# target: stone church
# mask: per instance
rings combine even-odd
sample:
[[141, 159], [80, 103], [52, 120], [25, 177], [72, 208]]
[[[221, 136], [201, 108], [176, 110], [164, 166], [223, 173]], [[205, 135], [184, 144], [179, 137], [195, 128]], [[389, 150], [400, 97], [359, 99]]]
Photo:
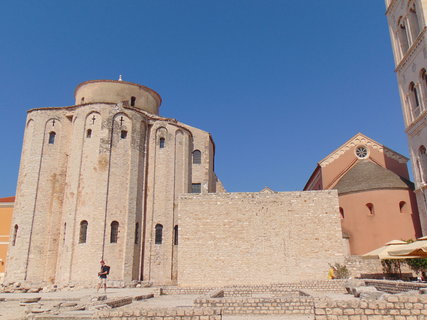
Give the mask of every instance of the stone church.
[[27, 116], [15, 204], [5, 281], [89, 285], [96, 282], [100, 259], [104, 259], [111, 267], [110, 280], [126, 285], [136, 281], [145, 281], [165, 285], [198, 286], [281, 282], [308, 279], [325, 279], [329, 263], [343, 262], [344, 257], [337, 192], [333, 190], [302, 192], [275, 192], [269, 189], [256, 193], [226, 193], [214, 172], [215, 143], [209, 133], [172, 119], [159, 116], [161, 96], [150, 88], [126, 81], [96, 80], [81, 83], [75, 90], [75, 105], [63, 107], [48, 107], [29, 110]]

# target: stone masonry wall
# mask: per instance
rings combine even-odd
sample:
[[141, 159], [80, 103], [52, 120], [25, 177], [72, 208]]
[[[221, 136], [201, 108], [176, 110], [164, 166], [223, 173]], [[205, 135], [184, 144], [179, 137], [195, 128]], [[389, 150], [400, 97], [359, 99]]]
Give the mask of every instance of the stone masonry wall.
[[338, 198], [335, 190], [322, 191], [270, 193], [233, 193], [194, 195], [183, 195], [178, 200], [178, 213], [180, 228], [180, 243], [178, 265], [178, 285], [183, 286], [198, 286], [247, 285], [291, 282], [306, 279], [317, 280], [326, 279], [329, 263], [342, 263], [344, 259], [341, 230], [338, 207]]
[[427, 318], [427, 297], [423, 296], [388, 296], [385, 300], [369, 301], [364, 300], [344, 301], [319, 301], [315, 303], [315, 320], [346, 320], [361, 319], [378, 320], [423, 320]]
[[218, 310], [210, 308], [193, 308], [189, 307], [187, 308], [176, 308], [154, 309], [137, 309], [127, 308], [127, 310], [113, 311], [102, 311], [97, 313], [94, 319], [117, 319], [140, 320], [214, 320], [222, 320], [221, 310]]
[[[324, 300], [302, 297], [298, 299], [292, 298], [272, 299], [268, 302], [258, 299], [248, 298], [244, 300], [240, 299], [241, 305], [229, 303], [214, 308], [210, 307], [155, 309], [142, 309], [129, 307], [125, 310], [101, 311], [96, 314], [95, 319], [126, 319], [131, 320], [135, 319], [160, 320], [184, 320], [188, 319], [201, 320], [218, 320], [222, 319], [222, 315], [229, 314], [246, 314], [250, 313], [255, 314], [303, 314], [307, 316], [311, 316], [316, 320], [423, 320], [427, 318], [427, 297], [423, 296], [394, 296], [390, 295], [384, 300], [375, 301], [359, 300], [348, 300], [342, 301]], [[231, 298], [227, 301], [231, 302]]]
[[321, 280], [317, 281], [303, 281], [292, 283], [284, 283], [264, 285], [248, 286], [237, 286], [215, 287], [165, 287], [161, 288], [161, 295], [211, 295], [212, 292], [223, 291], [224, 297], [239, 296], [244, 296], [249, 297], [255, 294], [287, 294], [290, 292], [297, 292], [302, 290], [336, 292], [346, 292], [345, 288], [347, 284], [347, 280]]
[[286, 297], [264, 298], [250, 298], [230, 297], [232, 298], [200, 299], [195, 299], [195, 305], [201, 307], [219, 308], [222, 310], [222, 314], [305, 314], [303, 315], [313, 314], [314, 303], [312, 297]]

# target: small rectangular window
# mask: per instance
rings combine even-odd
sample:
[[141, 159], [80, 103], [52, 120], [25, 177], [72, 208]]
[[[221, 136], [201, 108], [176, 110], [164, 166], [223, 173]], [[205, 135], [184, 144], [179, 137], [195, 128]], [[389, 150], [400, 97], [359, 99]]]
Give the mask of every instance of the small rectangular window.
[[126, 130], [122, 130], [121, 133], [121, 139], [126, 139], [127, 137], [127, 131]]
[[159, 142], [159, 146], [160, 148], [164, 148], [165, 146], [165, 138], [160, 138]]
[[193, 183], [192, 186], [192, 193], [201, 193], [201, 183]]

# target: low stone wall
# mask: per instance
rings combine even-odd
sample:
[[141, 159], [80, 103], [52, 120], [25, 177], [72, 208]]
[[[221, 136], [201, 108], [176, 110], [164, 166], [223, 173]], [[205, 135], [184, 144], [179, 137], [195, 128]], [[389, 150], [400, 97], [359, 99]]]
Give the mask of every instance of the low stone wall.
[[365, 280], [365, 285], [368, 286], [374, 286], [377, 290], [382, 291], [389, 293], [398, 293], [410, 291], [414, 290], [418, 290], [422, 288], [427, 288], [427, 283], [410, 282], [398, 281], [376, 280]]
[[320, 280], [316, 281], [304, 281], [292, 283], [288, 283], [264, 285], [236, 286], [214, 287], [197, 288], [191, 287], [162, 287], [160, 291], [162, 295], [208, 295], [210, 292], [223, 289], [225, 297], [240, 296], [251, 296], [254, 294], [258, 295], [263, 293], [280, 295], [282, 293], [288, 293], [294, 291], [307, 290], [320, 291], [345, 292], [346, 280]]
[[315, 316], [315, 320], [359, 320], [363, 319], [382, 320], [425, 320], [427, 317], [427, 297], [422, 296], [388, 296], [385, 300], [369, 301], [363, 300], [341, 301], [316, 301], [314, 310]]
[[160, 294], [163, 295], [204, 295], [209, 294], [209, 292], [222, 289], [223, 288], [212, 288], [214, 287], [208, 288], [194, 288], [188, 287], [190, 288], [170, 287], [164, 287], [160, 288]]
[[[344, 264], [350, 273], [350, 277], [355, 278], [361, 278], [368, 279], [366, 278], [380, 279], [390, 276], [389, 274], [384, 274], [382, 265], [380, 259], [376, 258], [367, 258], [360, 256], [346, 256]], [[413, 272], [407, 265], [402, 263], [401, 266], [401, 272], [407, 276], [412, 276]]]
[[250, 314], [291, 315], [312, 315], [315, 320], [422, 320], [427, 319], [427, 295], [387, 295], [381, 300], [365, 300], [355, 299], [342, 301], [319, 299], [309, 297], [289, 298], [224, 298], [208, 299], [200, 298], [195, 300], [196, 308], [147, 309], [132, 309], [131, 305], [127, 310], [103, 311], [97, 312], [93, 319], [135, 320], [139, 319], [148, 320], [221, 320], [223, 315]]
[[196, 306], [214, 308], [222, 310], [222, 314], [304, 314], [308, 315], [314, 313], [314, 300], [310, 297], [282, 297], [280, 298], [224, 298], [208, 299], [200, 298], [195, 300], [194, 302]]
[[99, 311], [94, 315], [93, 319], [106, 319], [141, 320], [189, 320], [187, 319], [196, 320], [222, 320], [221, 310], [209, 308], [193, 308], [189, 307], [187, 308], [176, 308], [154, 309], [135, 309], [129, 308], [128, 310], [112, 311]]

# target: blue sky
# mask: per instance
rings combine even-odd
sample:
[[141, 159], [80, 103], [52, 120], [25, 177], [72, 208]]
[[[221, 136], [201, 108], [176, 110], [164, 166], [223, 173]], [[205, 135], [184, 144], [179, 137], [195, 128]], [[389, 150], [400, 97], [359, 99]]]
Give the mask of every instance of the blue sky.
[[73, 105], [73, 90], [80, 82], [97, 79], [117, 79], [121, 73], [124, 80], [146, 85], [159, 93], [163, 99], [161, 114], [210, 132], [216, 144], [216, 172], [228, 191], [258, 191], [266, 185], [277, 191], [301, 190], [319, 161], [359, 131], [396, 151], [408, 155], [386, 18], [384, 1], [362, 0], [295, 1], [283, 0], [191, 0], [53, 1], [34, 1], [3, 1], [0, 5], [0, 27], [2, 45], [0, 51], [0, 109], [2, 113], [0, 128], [2, 151], [0, 159], [0, 197], [14, 195], [16, 186], [26, 110], [37, 107]]

